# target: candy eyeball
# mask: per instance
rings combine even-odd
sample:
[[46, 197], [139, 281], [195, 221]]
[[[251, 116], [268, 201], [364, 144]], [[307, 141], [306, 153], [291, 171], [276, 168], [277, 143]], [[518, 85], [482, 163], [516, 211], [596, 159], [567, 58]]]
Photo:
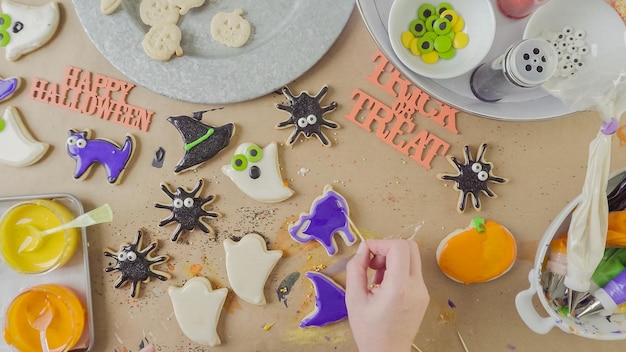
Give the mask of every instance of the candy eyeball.
[[469, 41], [469, 36], [463, 31], [465, 27], [465, 21], [453, 8], [451, 4], [447, 2], [442, 2], [436, 5], [425, 3], [419, 6], [416, 17], [409, 24], [407, 30], [401, 34], [401, 39], [402, 45], [410, 51], [414, 56], [420, 56], [423, 62], [429, 64], [433, 64], [439, 61], [439, 59], [450, 60], [456, 55], [456, 50], [461, 49], [467, 46]]
[[239, 8], [229, 13], [223, 12], [217, 13], [213, 18], [211, 22], [211, 35], [215, 40], [224, 45], [231, 47], [242, 47], [248, 40], [251, 33], [251, 27], [249, 22], [242, 17], [243, 13], [243, 10]]
[[194, 202], [193, 198], [185, 198], [185, 200], [183, 202], [184, 206], [188, 208], [189, 208], [193, 207], [194, 203]]

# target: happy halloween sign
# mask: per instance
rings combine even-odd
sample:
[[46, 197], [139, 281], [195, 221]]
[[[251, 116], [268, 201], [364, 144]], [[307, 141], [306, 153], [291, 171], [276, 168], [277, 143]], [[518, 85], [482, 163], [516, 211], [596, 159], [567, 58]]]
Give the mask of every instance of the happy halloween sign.
[[135, 85], [100, 74], [80, 69], [72, 66], [68, 66], [61, 84], [52, 83], [38, 78], [33, 78], [30, 89], [30, 97], [34, 100], [61, 107], [77, 112], [120, 124], [146, 132], [148, 131], [154, 112], [146, 109], [131, 105], [127, 103], [128, 94]]
[[379, 50], [373, 57], [372, 62], [378, 62], [373, 73], [365, 79], [397, 98], [392, 107], [390, 107], [358, 88], [353, 91], [351, 97], [355, 102], [353, 110], [344, 117], [369, 132], [374, 132], [376, 137], [411, 159], [430, 170], [433, 158], [438, 155], [445, 156], [449, 148], [450, 144], [426, 129], [417, 129], [417, 124], [414, 119], [416, 115], [429, 119], [454, 134], [459, 133], [456, 127], [456, 115], [459, 111], [437, 101], [407, 80], [401, 77], [400, 73], [387, 59]]

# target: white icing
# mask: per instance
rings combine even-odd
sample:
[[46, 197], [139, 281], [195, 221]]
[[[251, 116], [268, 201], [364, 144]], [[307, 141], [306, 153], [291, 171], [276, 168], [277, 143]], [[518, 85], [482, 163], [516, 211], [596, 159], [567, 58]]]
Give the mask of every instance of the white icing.
[[234, 292], [241, 298], [247, 302], [258, 305], [262, 305], [266, 303], [264, 292], [264, 288], [266, 281], [277, 262], [282, 256], [282, 250], [267, 250], [265, 241], [259, 234], [251, 233], [246, 235], [238, 242], [228, 239], [224, 240], [224, 246], [226, 253], [226, 268], [229, 281]]
[[[273, 203], [280, 202], [287, 199], [293, 195], [294, 191], [284, 185], [280, 171], [278, 159], [278, 152], [276, 143], [272, 142], [263, 149], [263, 158], [256, 162], [248, 162], [247, 168], [242, 171], [236, 171], [230, 164], [222, 166], [222, 172], [230, 178], [245, 194], [254, 199], [262, 202]], [[236, 148], [235, 155], [244, 154], [248, 147], [252, 146], [252, 143], [243, 143]], [[261, 173], [259, 178], [254, 179], [249, 176], [249, 169], [254, 166], [258, 167]]]
[[[39, 48], [47, 43], [53, 36], [58, 26], [60, 19], [60, 13], [58, 5], [54, 0], [40, 6], [29, 6], [5, 0], [3, 0], [1, 6], [3, 13], [9, 15], [11, 19], [11, 28], [6, 29], [10, 36], [10, 41], [6, 47], [5, 56], [7, 60], [14, 61], [18, 59], [23, 55]], [[23, 29], [16, 34], [12, 29], [17, 21], [23, 23]]]
[[201, 277], [193, 277], [187, 281], [182, 288], [176, 287], [169, 287], [168, 291], [173, 305], [176, 318], [181, 329], [188, 338], [197, 343], [213, 347], [221, 343], [217, 330], [217, 326], [222, 309], [228, 292], [228, 288], [221, 288], [216, 290], [212, 290], [211, 284], [208, 279]]
[[37, 141], [32, 137], [24, 125], [17, 110], [13, 106], [9, 106], [5, 111], [2, 118], [4, 126], [0, 131], [0, 163], [15, 167], [22, 167], [30, 165], [38, 161], [46, 152], [49, 146], [48, 144]]

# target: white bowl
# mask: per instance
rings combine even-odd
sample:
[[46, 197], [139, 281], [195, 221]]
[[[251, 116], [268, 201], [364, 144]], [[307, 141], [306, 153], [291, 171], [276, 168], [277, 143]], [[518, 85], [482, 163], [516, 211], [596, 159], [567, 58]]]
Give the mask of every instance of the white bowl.
[[[524, 39], [542, 37], [545, 31], [550, 32], [561, 32], [565, 26], [570, 26], [577, 30], [583, 30], [586, 35], [584, 40], [590, 52], [582, 57], [587, 68], [606, 72], [610, 70], [621, 70], [624, 66], [623, 57], [626, 50], [626, 27], [622, 19], [616, 11], [603, 0], [551, 0], [537, 9], [530, 17], [523, 35]], [[544, 87], [550, 89], [565, 79], [555, 76], [548, 81]]]
[[[591, 314], [578, 319], [562, 314], [559, 307], [549, 300], [544, 292], [544, 288], [547, 282], [545, 264], [549, 255], [549, 249], [552, 239], [564, 236], [568, 230], [573, 210], [582, 200], [582, 196], [579, 195], [564, 208], [555, 218], [547, 229], [538, 246], [533, 269], [531, 269], [528, 276], [530, 287], [516, 295], [515, 303], [518, 313], [526, 325], [533, 331], [539, 334], [546, 334], [555, 326], [565, 332], [589, 339], [606, 340], [619, 340], [626, 339], [626, 334], [622, 333], [626, 324], [626, 315], [622, 313], [614, 313], [610, 320], [599, 314]], [[626, 174], [626, 168], [612, 174], [607, 185], [607, 193], [614, 189]], [[544, 310], [548, 313], [548, 317], [538, 312], [532, 298], [536, 294]]]
[[393, 50], [403, 64], [418, 74], [432, 79], [443, 79], [457, 77], [472, 70], [483, 60], [490, 50], [495, 36], [495, 16], [490, 0], [446, 0], [465, 21], [465, 27], [464, 31], [470, 38], [467, 46], [456, 51], [456, 55], [452, 58], [447, 60], [441, 59], [433, 64], [427, 64], [418, 56], [413, 55], [401, 42], [401, 34], [407, 30], [411, 21], [417, 17], [417, 11], [420, 6], [425, 3], [436, 5], [442, 1], [436, 0], [427, 1], [421, 0], [395, 0], [392, 4], [388, 20], [389, 37]]

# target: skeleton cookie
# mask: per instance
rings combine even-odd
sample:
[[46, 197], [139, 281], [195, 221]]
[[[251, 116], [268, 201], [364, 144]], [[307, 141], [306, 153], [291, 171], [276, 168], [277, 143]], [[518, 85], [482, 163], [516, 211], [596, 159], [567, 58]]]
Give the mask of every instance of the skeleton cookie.
[[220, 43], [232, 47], [242, 47], [248, 40], [251, 33], [251, 27], [249, 22], [242, 17], [243, 10], [239, 8], [229, 13], [223, 12], [217, 13], [213, 18], [211, 22], [211, 34], [213, 38]]

